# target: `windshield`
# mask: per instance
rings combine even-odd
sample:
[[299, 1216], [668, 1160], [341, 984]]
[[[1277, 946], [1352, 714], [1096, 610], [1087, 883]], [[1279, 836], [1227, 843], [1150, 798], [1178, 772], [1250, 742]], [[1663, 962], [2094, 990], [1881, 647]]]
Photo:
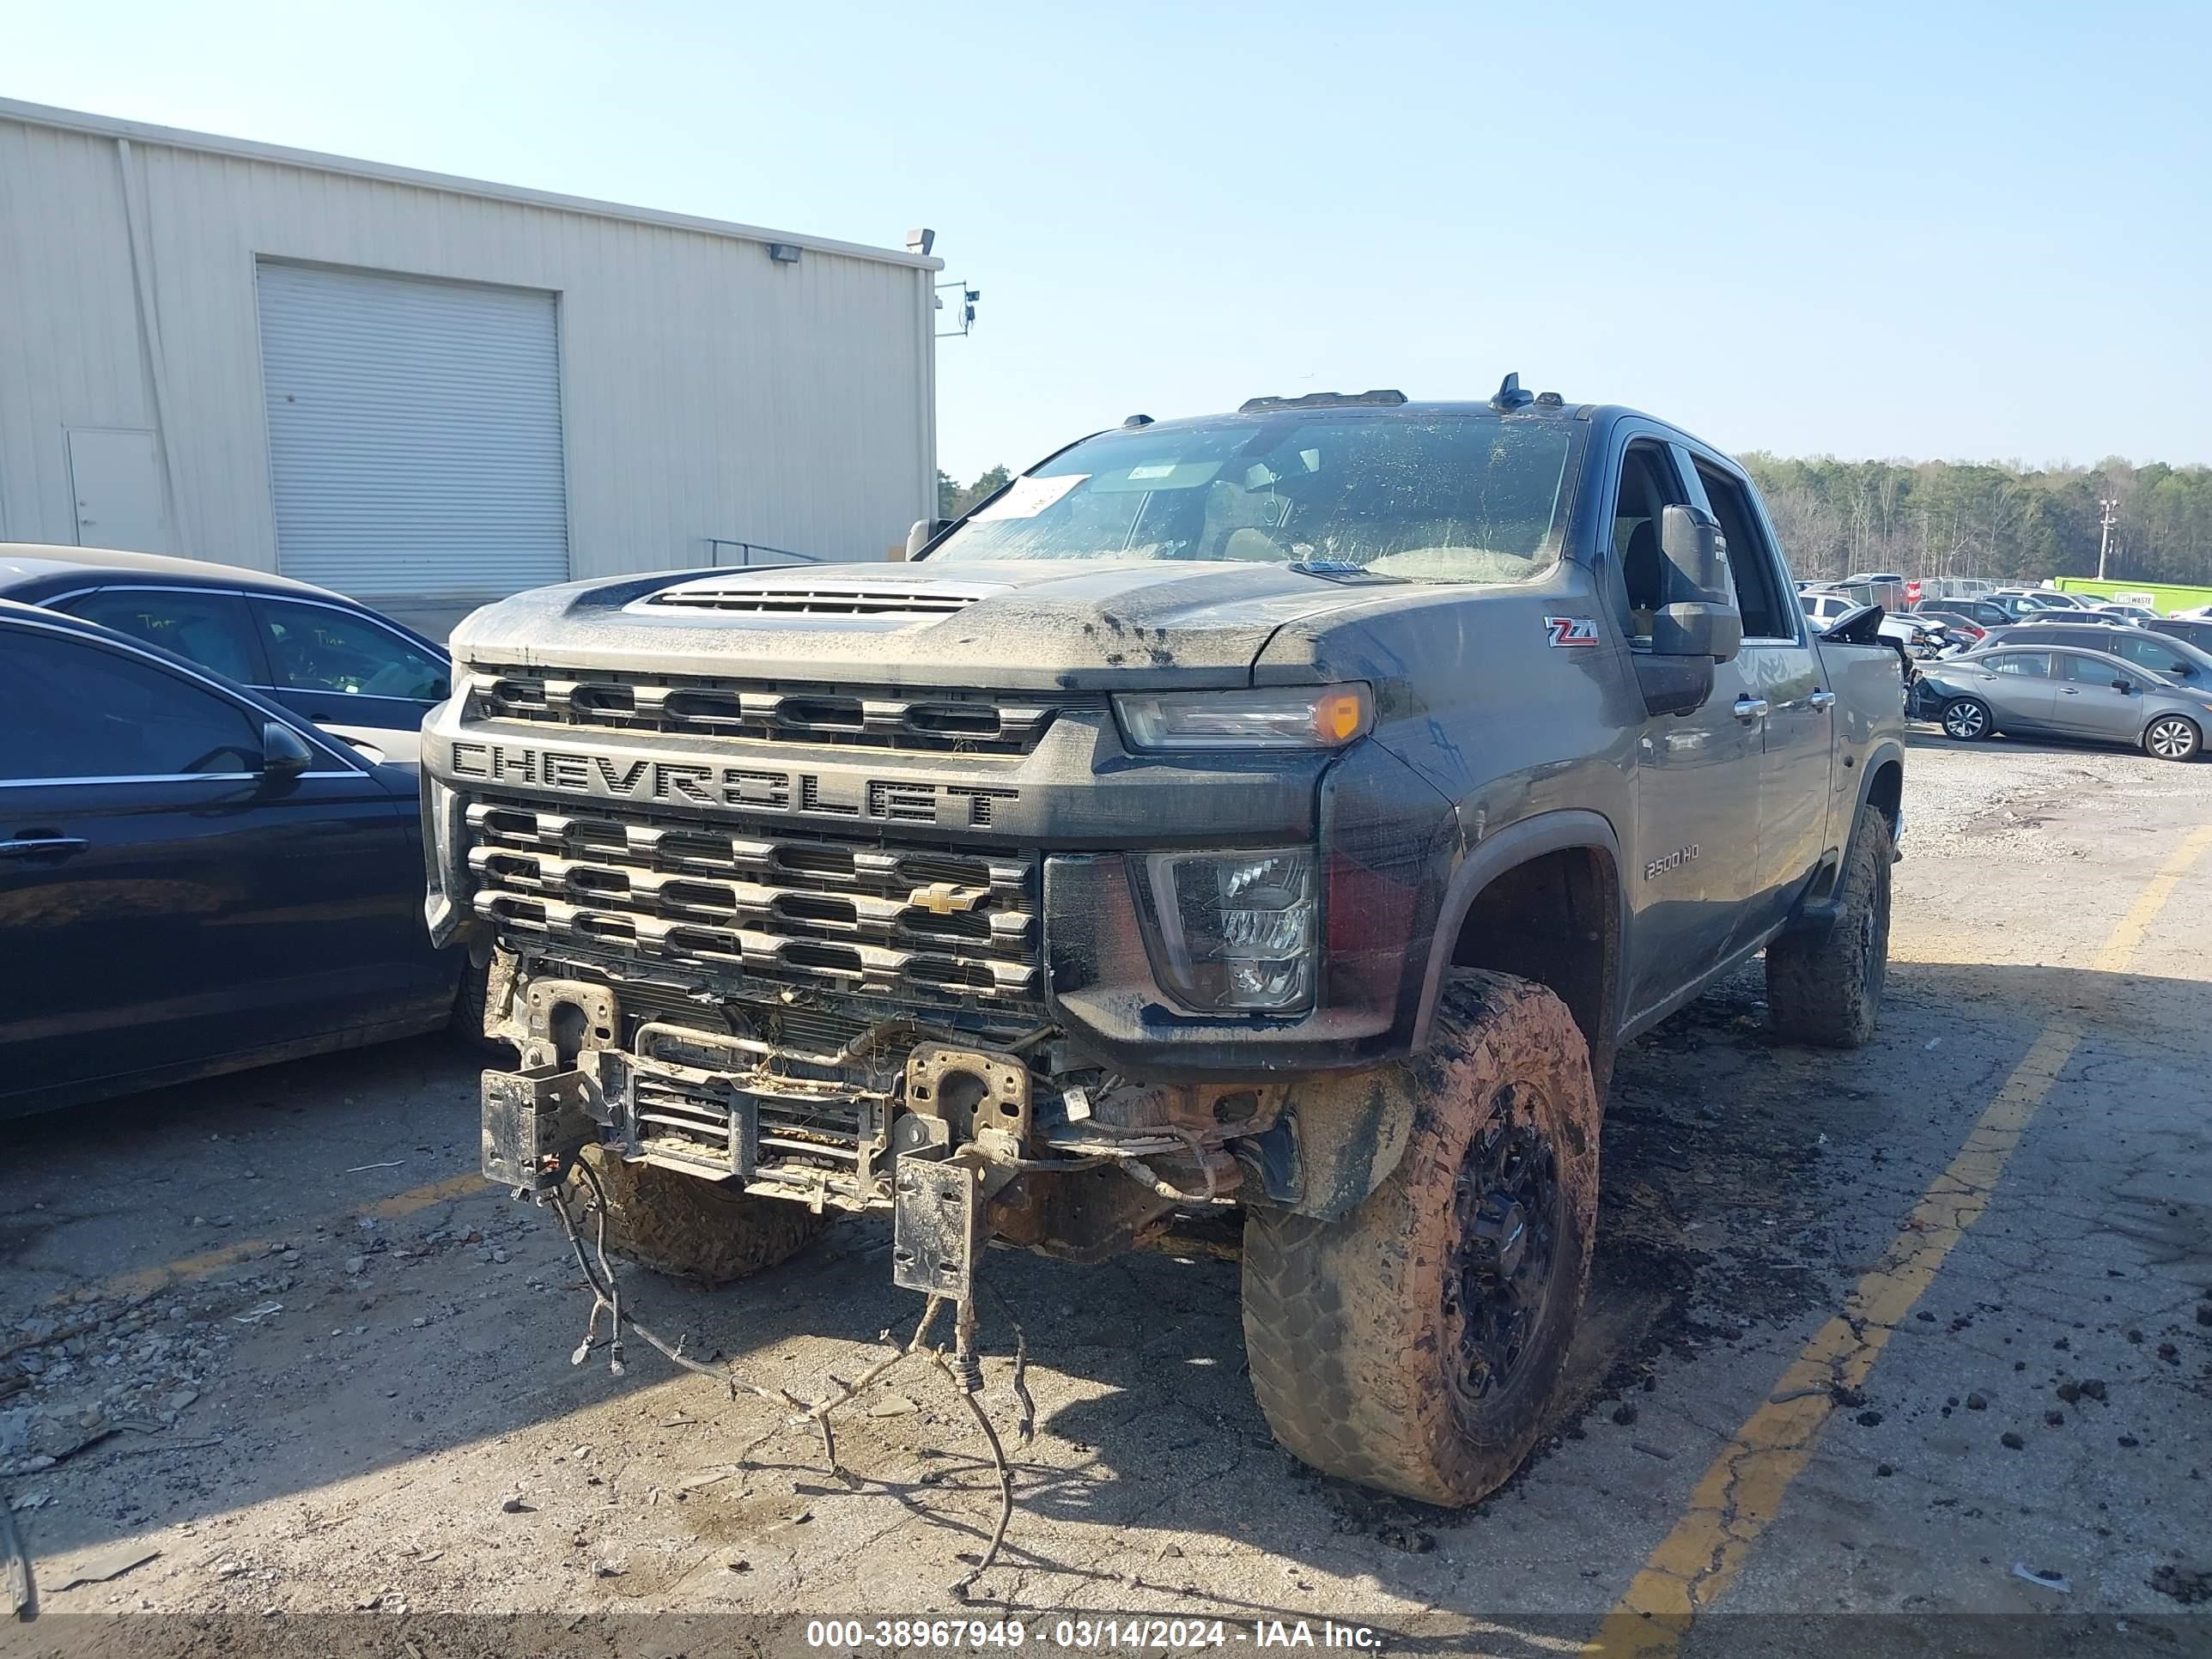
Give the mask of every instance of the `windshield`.
[[1081, 442], [1018, 480], [930, 552], [932, 562], [1134, 559], [1336, 563], [1409, 580], [1492, 583], [1525, 581], [1557, 561], [1571, 433], [1565, 422], [1473, 413], [1365, 417], [1337, 411], [1289, 410], [1104, 434]]

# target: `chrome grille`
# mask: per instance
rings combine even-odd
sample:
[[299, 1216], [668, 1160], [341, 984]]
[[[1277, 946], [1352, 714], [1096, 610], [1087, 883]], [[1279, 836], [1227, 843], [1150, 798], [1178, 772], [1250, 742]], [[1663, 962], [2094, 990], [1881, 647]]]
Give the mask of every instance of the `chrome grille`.
[[700, 677], [546, 668], [496, 667], [475, 671], [471, 679], [477, 708], [486, 717], [605, 730], [648, 732], [771, 742], [848, 744], [884, 749], [1010, 754], [1030, 753], [1067, 699], [1046, 702], [1032, 697], [952, 689], [880, 693], [837, 686], [736, 681]]
[[1040, 945], [1035, 860], [1013, 853], [988, 854], [714, 827], [655, 814], [574, 814], [527, 803], [477, 800], [467, 807], [468, 865], [476, 884], [472, 907], [509, 939], [592, 946], [678, 966], [738, 971], [747, 980], [866, 994], [938, 1006], [1008, 1009], [1038, 1004]]

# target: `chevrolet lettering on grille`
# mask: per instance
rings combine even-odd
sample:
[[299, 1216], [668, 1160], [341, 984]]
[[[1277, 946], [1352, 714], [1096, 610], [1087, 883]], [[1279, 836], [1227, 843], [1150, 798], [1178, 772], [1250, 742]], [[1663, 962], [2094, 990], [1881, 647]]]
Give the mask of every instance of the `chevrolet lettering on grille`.
[[856, 779], [776, 769], [611, 757], [578, 750], [459, 741], [452, 746], [452, 767], [457, 776], [501, 784], [529, 786], [607, 799], [740, 809], [753, 812], [792, 812], [955, 828], [991, 827], [994, 804], [1018, 799], [1013, 788], [909, 780]]

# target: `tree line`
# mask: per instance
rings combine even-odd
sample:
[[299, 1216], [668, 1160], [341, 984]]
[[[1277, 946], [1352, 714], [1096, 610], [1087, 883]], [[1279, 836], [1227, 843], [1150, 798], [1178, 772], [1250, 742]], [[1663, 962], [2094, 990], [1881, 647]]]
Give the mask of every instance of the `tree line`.
[[1009, 470], [1002, 465], [991, 468], [969, 484], [963, 486], [941, 470], [938, 471], [938, 516], [945, 520], [959, 517], [1010, 481]]
[[1916, 577], [2045, 578], [2097, 574], [2103, 501], [2115, 503], [2106, 570], [2115, 580], [2199, 584], [2212, 582], [2212, 468], [2154, 463], [2139, 468], [2115, 457], [2092, 466], [2027, 470], [2013, 466], [1929, 461], [1842, 461], [1825, 457], [1794, 459], [1755, 453], [1739, 457], [1757, 483], [1796, 575], [1830, 579], [1856, 571], [1894, 570]]
[[[2138, 468], [2117, 457], [2090, 466], [2030, 470], [2001, 465], [1903, 460], [1842, 461], [1829, 457], [1784, 458], [1755, 451], [1740, 458], [1760, 489], [1796, 575], [1826, 580], [1859, 571], [1895, 570], [1913, 577], [2045, 578], [2096, 574], [2104, 501], [2116, 503], [2106, 569], [2113, 579], [2212, 585], [2212, 468], [2153, 463]], [[939, 472], [939, 517], [955, 518], [1008, 481], [1007, 468], [997, 465], [966, 486]]]

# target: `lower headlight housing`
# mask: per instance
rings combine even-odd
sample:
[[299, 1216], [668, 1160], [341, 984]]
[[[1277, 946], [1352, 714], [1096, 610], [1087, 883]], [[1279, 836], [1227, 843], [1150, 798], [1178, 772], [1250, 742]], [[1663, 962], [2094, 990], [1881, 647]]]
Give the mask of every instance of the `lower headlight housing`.
[[1164, 988], [1187, 1006], [1200, 1012], [1291, 1013], [1303, 1012], [1314, 1005], [1316, 952], [1320, 935], [1316, 859], [1311, 848], [1250, 852], [1151, 854], [1144, 857], [1155, 964]]

